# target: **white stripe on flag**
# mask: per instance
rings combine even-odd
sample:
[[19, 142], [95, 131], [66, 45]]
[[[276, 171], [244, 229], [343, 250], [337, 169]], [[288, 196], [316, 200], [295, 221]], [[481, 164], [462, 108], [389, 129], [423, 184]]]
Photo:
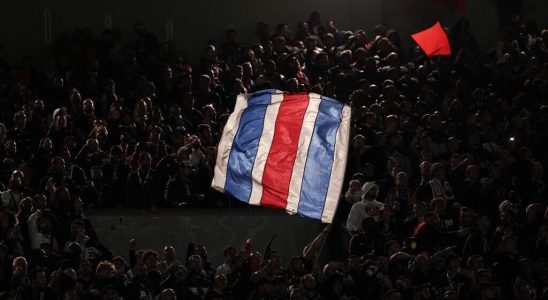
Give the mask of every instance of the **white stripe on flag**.
[[271, 147], [275, 129], [276, 121], [281, 103], [283, 101], [284, 93], [276, 93], [272, 95], [271, 103], [266, 110], [263, 128], [263, 132], [260, 140], [252, 172], [252, 189], [249, 204], [254, 205], [259, 205], [262, 198], [263, 192], [262, 179], [266, 163]]
[[337, 133], [336, 139], [334, 160], [332, 168], [326, 200], [325, 201], [323, 213], [321, 219], [323, 223], [331, 223], [336, 212], [337, 206], [340, 196], [346, 168], [348, 147], [350, 131], [350, 107], [345, 105], [342, 112], [342, 120]]
[[223, 134], [217, 149], [217, 155], [216, 164], [214, 170], [214, 176], [211, 187], [223, 193], [225, 186], [228, 162], [234, 138], [238, 130], [241, 116], [247, 106], [248, 95], [240, 94], [237, 98], [234, 111], [230, 116], [223, 130]]
[[298, 143], [298, 148], [293, 168], [289, 187], [289, 191], [287, 201], [286, 210], [289, 214], [293, 214], [297, 213], [303, 177], [308, 153], [308, 149], [310, 144], [321, 100], [321, 96], [317, 94], [309, 94], [310, 99], [306, 112], [304, 116]]

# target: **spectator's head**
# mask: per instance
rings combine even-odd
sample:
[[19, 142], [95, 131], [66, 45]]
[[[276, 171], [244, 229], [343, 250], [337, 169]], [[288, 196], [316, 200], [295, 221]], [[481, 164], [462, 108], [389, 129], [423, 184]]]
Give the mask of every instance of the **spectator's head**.
[[67, 123], [66, 114], [64, 109], [59, 108], [55, 110], [53, 114], [53, 128], [57, 130], [61, 130], [66, 128], [67, 127]]
[[15, 113], [13, 118], [14, 124], [15, 127], [19, 129], [24, 129], [26, 126], [27, 118], [24, 111], [19, 111]]
[[254, 72], [252, 64], [250, 62], [246, 62], [242, 64], [243, 78], [246, 79], [251, 79], [253, 76], [253, 72]]
[[121, 161], [123, 156], [123, 150], [121, 146], [119, 145], [114, 145], [116, 146], [112, 146], [110, 150], [110, 153], [109, 157], [112, 163], [117, 163]]
[[13, 275], [19, 277], [19, 278], [23, 278], [27, 276], [28, 268], [28, 264], [26, 258], [22, 256], [18, 256], [13, 260], [12, 265], [12, 269]]
[[378, 195], [379, 191], [378, 186], [375, 184], [371, 182], [367, 182], [363, 185], [362, 190], [362, 199], [366, 201], [370, 201], [375, 200]]
[[513, 286], [514, 294], [514, 299], [519, 300], [527, 300], [531, 299], [531, 289], [528, 283], [524, 281], [518, 280], [517, 279]]
[[338, 271], [336, 265], [335, 267], [335, 263], [329, 263], [325, 265], [323, 269], [323, 273], [326, 279], [328, 279], [337, 274], [338, 274]]
[[45, 110], [44, 103], [42, 99], [36, 99], [33, 103], [33, 114], [41, 113]]
[[413, 213], [415, 217], [424, 217], [426, 213], [427, 209], [427, 208], [424, 202], [417, 202], [413, 204]]
[[151, 155], [147, 152], [143, 152], [139, 154], [139, 168], [143, 170], [150, 170], [152, 165], [152, 159]]
[[326, 23], [326, 29], [328, 33], [334, 34], [338, 32], [336, 24], [334, 20], [328, 20]]
[[164, 259], [167, 261], [171, 261], [175, 259], [176, 257], [176, 252], [175, 248], [171, 245], [166, 245], [163, 250], [164, 254]]
[[24, 214], [28, 213], [31, 211], [32, 207], [32, 198], [30, 197], [24, 197], [19, 204], [19, 211]]
[[464, 228], [465, 227], [469, 227], [472, 225], [473, 217], [473, 212], [470, 208], [466, 207], [461, 207], [459, 210], [459, 218], [460, 226]]
[[421, 176], [425, 178], [425, 179], [430, 178], [431, 174], [432, 174], [431, 171], [432, 165], [430, 161], [423, 161], [420, 165], [420, 172]]
[[234, 256], [230, 262], [230, 266], [231, 270], [236, 271], [240, 271], [244, 262], [243, 257], [240, 255], [236, 255], [235, 258]]
[[445, 261], [445, 269], [449, 272], [457, 272], [460, 264], [460, 257], [454, 254], [452, 254], [448, 256]]
[[15, 156], [17, 152], [17, 145], [15, 141], [13, 140], [8, 140], [4, 145], [5, 152], [6, 156]]
[[406, 187], [408, 183], [408, 177], [407, 173], [406, 173], [402, 171], [402, 172], [397, 173], [396, 176], [395, 180], [397, 188], [398, 187]]
[[75, 237], [79, 235], [80, 234], [85, 234], [85, 227], [84, 223], [80, 220], [76, 220], [71, 223], [70, 230], [73, 237]]
[[201, 257], [203, 261], [207, 261], [208, 257], [208, 253], [207, 250], [204, 245], [197, 245], [195, 251], [196, 249], [196, 253]]
[[501, 162], [500, 161], [496, 161], [489, 166], [489, 176], [491, 180], [495, 181], [501, 178], [502, 174], [502, 168], [503, 166]]
[[425, 254], [423, 253], [419, 253], [415, 258], [414, 262], [417, 269], [424, 273], [427, 273], [429, 269], [430, 263], [429, 257]]
[[446, 200], [442, 197], [438, 197], [431, 200], [431, 207], [436, 213], [441, 214], [445, 214], [446, 210]]
[[491, 227], [491, 222], [487, 216], [483, 215], [478, 215], [480, 216], [476, 216], [473, 222], [473, 225], [475, 229], [485, 234], [488, 233]]
[[166, 289], [164, 289], [160, 294], [159, 299], [162, 300], [177, 300], [176, 294], [174, 290], [170, 288]]
[[466, 179], [472, 182], [478, 182], [480, 178], [479, 174], [479, 170], [477, 166], [475, 165], [470, 165], [466, 167], [465, 174]]
[[432, 299], [432, 294], [430, 289], [430, 285], [429, 283], [425, 283], [418, 286], [415, 291], [416, 291], [417, 298], [422, 300], [423, 299]]
[[389, 289], [389, 290], [385, 292], [385, 299], [388, 300], [401, 300], [402, 298], [401, 294], [400, 293], [397, 289]]
[[71, 150], [66, 146], [65, 146], [61, 148], [59, 152], [59, 156], [63, 159], [65, 163], [67, 162], [71, 162], [72, 156]]
[[299, 275], [303, 275], [305, 271], [305, 267], [304, 260], [302, 257], [293, 257], [290, 262], [290, 269], [294, 274]]
[[44, 234], [48, 234], [51, 232], [51, 228], [52, 228], [51, 222], [48, 216], [45, 216], [37, 220], [38, 233], [39, 232]]
[[505, 234], [502, 238], [501, 242], [502, 249], [500, 250], [511, 253], [516, 253], [517, 251], [517, 242], [518, 240], [516, 236], [511, 234]]
[[[46, 279], [46, 275], [44, 270], [39, 268], [37, 268], [30, 271], [29, 277], [31, 284], [32, 289], [41, 290], [47, 287], [48, 284]], [[59, 276], [62, 274], [56, 274]]]
[[441, 163], [435, 163], [431, 166], [431, 170], [432, 178], [442, 181], [445, 179], [445, 168], [443, 164]]
[[198, 87], [200, 91], [209, 91], [209, 90], [211, 83], [211, 79], [208, 75], [204, 74], [203, 74], [199, 76]]
[[300, 287], [304, 289], [306, 291], [311, 291], [316, 289], [316, 284], [314, 276], [311, 274], [305, 274], [301, 279], [300, 283]]
[[72, 88], [69, 94], [69, 102], [73, 111], [73, 112], [77, 114], [81, 112], [82, 108], [82, 101], [81, 96], [78, 90], [74, 88]]
[[217, 114], [215, 109], [213, 105], [207, 105], [203, 107], [202, 107], [201, 111], [205, 119], [215, 120]]
[[157, 142], [161, 139], [162, 133], [162, 128], [159, 126], [152, 126], [149, 131], [149, 141], [154, 143]]
[[237, 254], [237, 249], [234, 247], [232, 246], [225, 248], [224, 253], [225, 263], [229, 264]]
[[402, 249], [396, 240], [391, 240], [387, 242], [386, 242], [384, 246], [384, 253], [386, 257], [389, 257], [394, 254], [400, 251]]
[[87, 98], [83, 100], [83, 111], [85, 114], [89, 114], [89, 115], [93, 114], [95, 109], [93, 100], [89, 98]]
[[39, 145], [40, 149], [48, 153], [50, 153], [52, 150], [52, 140], [48, 137], [44, 137], [40, 139]]
[[188, 266], [190, 271], [193, 272], [198, 273], [202, 272], [203, 268], [203, 260], [201, 256], [199, 255], [191, 255], [188, 259]]
[[135, 278], [139, 280], [145, 280], [147, 275], [147, 266], [146, 264], [142, 262], [138, 262], [135, 266], [133, 270], [134, 278]]
[[294, 93], [299, 92], [300, 87], [299, 86], [299, 81], [295, 78], [288, 78], [285, 83], [287, 91], [289, 92], [293, 92]]
[[8, 183], [8, 187], [10, 190], [17, 191], [21, 189], [22, 185], [22, 181], [20, 177], [16, 176], [12, 176], [9, 180]]
[[86, 145], [87, 150], [90, 153], [97, 153], [99, 150], [99, 142], [96, 140], [98, 139], [87, 139], [86, 142], [85, 147]]
[[124, 259], [120, 256], [116, 256], [112, 258], [111, 261], [114, 265], [117, 273], [119, 272], [124, 273], [126, 268], [126, 263]]
[[78, 265], [78, 275], [85, 278], [92, 275], [93, 271], [92, 264], [87, 260], [81, 260]]
[[432, 225], [436, 225], [438, 224], [440, 220], [439, 219], [438, 213], [434, 212], [435, 211], [431, 211], [426, 213], [424, 219], [427, 224]]
[[485, 283], [490, 284], [492, 281], [492, 275], [490, 270], [486, 269], [480, 269], [475, 272], [476, 281], [478, 286]]
[[92, 166], [90, 170], [91, 181], [99, 183], [102, 182], [103, 177], [103, 173], [101, 167], [99, 166]]
[[344, 67], [349, 67], [353, 60], [353, 54], [351, 50], [345, 50], [340, 53], [340, 65]]
[[46, 197], [42, 194], [37, 194], [33, 197], [32, 202], [32, 204], [33, 210], [44, 209], [46, 206]]
[[361, 185], [360, 181], [356, 180], [351, 180], [349, 184], [349, 189], [346, 196], [351, 198], [353, 202], [357, 202], [361, 200], [361, 196], [362, 194], [361, 189]]
[[282, 259], [280, 251], [276, 249], [272, 249], [270, 252], [270, 255], [269, 259], [271, 260], [272, 264], [275, 268], [280, 268], [282, 264]]
[[117, 290], [114, 286], [110, 285], [108, 285], [102, 289], [101, 294], [102, 300], [118, 300], [119, 295]]
[[202, 144], [206, 145], [210, 143], [212, 140], [212, 135], [211, 126], [206, 124], [199, 124], [197, 128], [197, 135], [199, 138]]
[[259, 270], [261, 267], [263, 263], [263, 258], [260, 252], [254, 251], [253, 253], [252, 251], [249, 257], [249, 263], [250, 269], [255, 270]]
[[158, 263], [158, 254], [156, 251], [152, 250], [147, 250], [144, 254], [142, 260], [143, 262], [146, 266], [148, 271], [152, 270], [156, 270]]
[[450, 291], [446, 291], [443, 295], [443, 300], [457, 300], [458, 298], [458, 293], [452, 290], [448, 290]]
[[291, 289], [290, 294], [290, 300], [304, 300], [308, 299], [304, 290], [304, 289], [294, 287], [294, 288]]
[[135, 121], [139, 122], [147, 120], [151, 109], [151, 99], [147, 97], [138, 100], [135, 104], [133, 113], [133, 117]]
[[100, 261], [96, 268], [96, 277], [100, 279], [105, 279], [107, 280], [112, 279], [115, 273], [115, 267], [111, 262], [107, 261]]

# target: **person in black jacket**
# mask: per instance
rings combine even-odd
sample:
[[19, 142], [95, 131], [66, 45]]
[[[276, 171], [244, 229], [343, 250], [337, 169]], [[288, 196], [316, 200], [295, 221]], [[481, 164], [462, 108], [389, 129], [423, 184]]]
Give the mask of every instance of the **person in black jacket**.
[[477, 216], [473, 223], [473, 228], [470, 233], [465, 243], [461, 257], [462, 261], [467, 261], [470, 256], [475, 255], [481, 255], [484, 262], [489, 263], [492, 261], [491, 256], [491, 250], [489, 247], [488, 240], [490, 229], [490, 221], [488, 217], [484, 215], [480, 215], [482, 216]]
[[129, 173], [129, 167], [123, 162], [123, 151], [120, 145], [115, 145], [110, 150], [109, 160], [102, 165], [103, 183], [104, 190], [103, 191], [104, 199], [108, 199], [108, 203], [103, 203], [103, 207], [121, 207], [125, 203], [127, 178]]
[[134, 275], [130, 282], [125, 286], [123, 295], [125, 299], [152, 299], [152, 290], [149, 283], [147, 279], [147, 268], [144, 263], [140, 262], [134, 268]]
[[194, 186], [191, 179], [194, 172], [191, 164], [187, 161], [180, 163], [178, 167], [178, 173], [176, 177], [172, 177], [167, 183], [164, 192], [164, 200], [167, 205], [174, 206], [183, 206], [192, 205], [197, 196], [195, 194], [192, 187]]
[[[52, 289], [48, 287], [48, 283], [46, 280], [46, 275], [44, 269], [32, 269], [29, 275], [30, 281], [30, 285], [23, 290], [21, 294], [21, 299], [28, 300], [37, 299], [52, 300], [56, 299], [55, 295]], [[58, 276], [61, 274], [57, 274]]]
[[211, 282], [207, 279], [203, 271], [202, 258], [198, 255], [192, 255], [188, 260], [188, 264], [189, 272], [186, 278], [178, 282], [177, 283], [177, 288], [178, 298], [185, 299], [203, 299], [209, 290], [211, 286]]
[[128, 203], [130, 207], [145, 208], [151, 208], [155, 206], [156, 201], [155, 196], [158, 189], [155, 178], [155, 172], [152, 168], [152, 159], [149, 153], [143, 151], [139, 156], [138, 166], [137, 170], [129, 174], [128, 179]]

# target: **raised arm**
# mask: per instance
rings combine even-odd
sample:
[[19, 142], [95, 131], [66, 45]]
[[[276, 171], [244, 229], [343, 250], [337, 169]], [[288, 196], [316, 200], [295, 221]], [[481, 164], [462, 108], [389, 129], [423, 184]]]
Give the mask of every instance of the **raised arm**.
[[314, 261], [320, 248], [327, 235], [331, 229], [331, 224], [328, 224], [324, 229], [324, 230], [317, 235], [313, 241], [306, 246], [303, 250], [303, 254], [304, 258], [308, 261]]

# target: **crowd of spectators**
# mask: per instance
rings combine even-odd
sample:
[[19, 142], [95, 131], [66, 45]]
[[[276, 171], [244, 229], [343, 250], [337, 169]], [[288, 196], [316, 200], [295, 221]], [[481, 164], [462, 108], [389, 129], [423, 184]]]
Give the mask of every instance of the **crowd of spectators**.
[[[548, 162], [548, 33], [517, 17], [504, 28], [497, 47], [488, 51], [480, 48], [465, 19], [448, 29], [453, 56], [426, 58], [417, 47], [404, 47], [396, 30], [380, 25], [369, 31], [340, 31], [334, 21], [323, 22], [316, 11], [292, 33], [287, 24], [278, 24], [272, 32], [266, 22], [258, 22], [255, 42], [240, 44], [235, 29], [228, 30], [222, 44], [210, 40], [199, 63], [189, 64], [173, 39], [163, 43], [140, 23], [135, 24], [136, 40], [124, 43], [119, 30], [105, 30], [99, 39], [84, 28], [63, 34], [42, 62], [23, 57], [18, 67], [8, 64], [0, 53], [0, 241], [0, 299], [497, 299], [548, 299], [548, 216], [545, 166]], [[131, 240], [129, 261], [108, 251], [100, 242], [84, 210], [100, 208], [167, 208], [224, 207], [238, 203], [209, 189], [216, 155], [216, 145], [238, 94], [271, 88], [292, 92], [316, 92], [352, 105], [352, 132], [346, 183], [335, 221], [287, 264], [281, 261], [281, 251], [272, 249], [260, 254], [249, 240], [241, 247], [227, 244], [224, 263], [217, 267], [209, 263], [206, 248], [191, 241], [185, 258], [179, 258], [173, 246], [166, 246], [162, 255], [152, 250], [138, 250]], [[321, 266], [318, 257], [325, 248], [335, 255]]]

